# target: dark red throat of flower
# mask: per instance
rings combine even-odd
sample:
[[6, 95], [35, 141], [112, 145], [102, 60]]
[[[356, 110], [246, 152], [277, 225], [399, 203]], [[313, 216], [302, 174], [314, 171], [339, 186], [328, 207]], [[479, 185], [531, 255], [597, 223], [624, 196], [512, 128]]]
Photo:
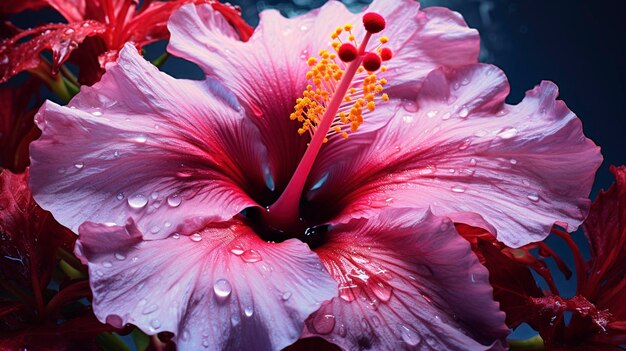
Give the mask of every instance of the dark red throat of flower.
[[332, 139], [347, 139], [350, 132], [355, 132], [363, 122], [364, 114], [375, 110], [377, 102], [389, 100], [387, 94], [382, 93], [386, 80], [377, 78], [376, 71], [384, 72], [388, 69], [381, 63], [391, 58], [391, 49], [381, 47], [389, 41], [384, 35], [379, 38], [380, 43], [371, 53], [365, 50], [372, 35], [383, 30], [386, 24], [384, 18], [378, 14], [370, 12], [363, 15], [363, 23], [366, 33], [359, 45], [352, 33], [352, 25], [348, 24], [338, 28], [331, 34], [333, 52], [326, 50], [319, 51], [319, 58], [311, 57], [307, 62], [311, 69], [305, 75], [311, 84], [307, 85], [302, 97], [298, 99], [290, 118], [303, 124], [298, 131], [299, 135], [310, 134], [311, 140], [305, 153], [283, 193], [275, 203], [269, 206], [264, 216], [265, 223], [271, 227], [285, 232], [300, 231], [303, 226], [300, 219], [300, 203], [304, 187], [315, 160], [323, 144]]

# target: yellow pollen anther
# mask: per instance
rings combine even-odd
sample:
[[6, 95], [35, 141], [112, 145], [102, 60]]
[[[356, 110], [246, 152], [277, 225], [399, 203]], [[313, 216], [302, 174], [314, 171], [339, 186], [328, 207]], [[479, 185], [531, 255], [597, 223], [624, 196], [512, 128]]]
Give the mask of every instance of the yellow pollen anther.
[[[349, 132], [356, 132], [364, 121], [364, 117], [376, 108], [376, 102], [389, 100], [388, 94], [383, 93], [383, 87], [387, 82], [386, 78], [378, 79], [376, 74], [366, 71], [363, 66], [359, 65], [354, 75], [346, 76], [345, 71], [350, 64], [341, 60], [338, 54], [339, 49], [344, 42], [339, 37], [343, 35], [357, 47], [356, 39], [352, 32], [353, 28], [352, 24], [347, 24], [342, 27], [337, 27], [331, 34], [332, 41], [330, 45], [334, 50], [332, 52], [326, 49], [319, 50], [317, 57], [311, 57], [306, 60], [309, 68], [305, 75], [306, 79], [310, 82], [302, 93], [302, 97], [298, 98], [294, 107], [294, 112], [289, 115], [290, 120], [296, 120], [303, 125], [297, 130], [299, 135], [310, 134], [311, 136], [318, 131], [322, 118], [333, 118], [322, 142], [327, 143], [330, 137], [335, 135], [344, 139], [349, 138]], [[349, 86], [345, 95], [341, 97], [341, 101], [335, 116], [325, 117], [327, 107], [332, 101], [336, 101], [335, 89], [342, 84], [346, 84], [342, 79], [350, 79]], [[389, 37], [384, 36], [379, 39], [380, 43], [385, 44], [389, 41]], [[388, 69], [384, 65], [376, 72], [384, 72]], [[362, 50], [358, 55], [362, 60], [363, 54]]]

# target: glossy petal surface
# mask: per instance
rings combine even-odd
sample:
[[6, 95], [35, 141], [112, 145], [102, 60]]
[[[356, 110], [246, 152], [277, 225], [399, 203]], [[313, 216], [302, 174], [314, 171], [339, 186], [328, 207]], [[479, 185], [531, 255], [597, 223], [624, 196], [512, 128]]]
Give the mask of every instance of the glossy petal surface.
[[[589, 205], [588, 196], [595, 172], [602, 159], [597, 146], [583, 134], [580, 120], [557, 98], [558, 92], [554, 83], [544, 82], [529, 92], [519, 105], [505, 105], [504, 100], [510, 89], [503, 73], [491, 65], [471, 65], [446, 76], [442, 70], [431, 72], [416, 100], [392, 101], [372, 113], [372, 119], [377, 121], [392, 115], [385, 127], [353, 134], [347, 141], [332, 143], [322, 150], [310, 179], [312, 185], [326, 177], [323, 187], [307, 196], [313, 207], [329, 202], [331, 197], [343, 208], [343, 217], [366, 216], [378, 207], [398, 207], [409, 206], [424, 209], [430, 207], [435, 214], [449, 216], [455, 221], [485, 228], [497, 235], [498, 240], [515, 247], [545, 238], [555, 221], [574, 230], [585, 218]], [[354, 150], [349, 157], [340, 157], [342, 149]]]
[[300, 335], [305, 318], [319, 307], [322, 302], [337, 295], [337, 285], [324, 269], [318, 257], [303, 243], [294, 239], [278, 244], [265, 242], [238, 220], [213, 225], [189, 236], [175, 235], [161, 240], [143, 241], [142, 235], [131, 220], [126, 226], [111, 226], [89, 223], [81, 226], [76, 252], [89, 267], [94, 298], [94, 312], [99, 319], [115, 326], [133, 323], [149, 334], [167, 331], [175, 334], [174, 340], [180, 350], [278, 350], [296, 341]]
[[58, 221], [75, 231], [85, 221], [123, 224], [132, 216], [143, 233], [158, 239], [176, 231], [188, 233], [211, 221], [229, 219], [244, 208], [256, 204], [242, 188], [249, 189], [249, 193], [264, 187], [261, 168], [265, 153], [256, 129], [242, 113], [238, 104], [224, 88], [212, 81], [203, 82], [176, 80], [159, 71], [139, 56], [133, 46], [127, 45], [117, 64], [111, 67], [101, 81], [93, 87], [85, 87], [66, 107], [47, 102], [36, 117], [37, 124], [43, 132], [42, 137], [31, 145], [31, 186], [39, 204], [53, 212]]
[[387, 209], [368, 219], [353, 220], [349, 223], [333, 226], [329, 233], [328, 242], [316, 250], [325, 266], [339, 283], [339, 297], [326, 304], [306, 321], [309, 334], [321, 336], [347, 350], [369, 349], [376, 350], [472, 350], [504, 349], [501, 342], [508, 332], [503, 316], [493, 299], [487, 271], [478, 261], [467, 242], [457, 234], [449, 220], [428, 214], [423, 218], [417, 211], [408, 209]]

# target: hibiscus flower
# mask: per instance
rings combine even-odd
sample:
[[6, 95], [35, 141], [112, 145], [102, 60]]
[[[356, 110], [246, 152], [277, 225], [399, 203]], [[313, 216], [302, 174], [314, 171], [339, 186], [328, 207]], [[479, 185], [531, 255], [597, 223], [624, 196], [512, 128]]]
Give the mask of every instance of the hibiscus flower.
[[364, 14], [352, 14], [336, 1], [308, 14], [287, 20], [275, 11], [263, 11], [259, 26], [247, 42], [241, 42], [225, 18], [207, 6], [184, 5], [170, 20], [170, 51], [198, 64], [208, 74], [205, 81], [175, 80], [142, 59], [131, 45], [126, 47], [98, 84], [83, 89], [66, 107], [47, 102], [35, 118], [43, 136], [31, 146], [32, 169], [31, 184], [36, 200], [66, 226], [79, 233], [76, 252], [89, 267], [96, 317], [118, 327], [130, 322], [150, 334], [169, 330], [180, 349], [281, 349], [302, 336], [320, 336], [346, 349], [416, 349], [422, 347], [470, 350], [502, 349], [508, 329], [493, 297], [487, 274], [465, 240], [456, 234], [452, 221], [483, 227], [508, 244], [518, 246], [545, 237], [555, 221], [575, 229], [586, 214], [593, 175], [601, 160], [597, 147], [583, 135], [579, 119], [557, 98], [556, 86], [546, 81], [530, 92], [518, 106], [504, 104], [509, 86], [503, 73], [493, 66], [476, 64], [479, 47], [477, 31], [469, 29], [458, 14], [442, 8], [421, 9], [413, 1], [375, 1]]
[[[57, 74], [62, 64], [69, 59], [71, 54], [76, 50], [71, 59], [81, 68], [79, 79], [82, 84], [92, 84], [98, 80], [103, 72], [105, 64], [116, 59], [118, 52], [126, 42], [133, 42], [138, 49], [159, 40], [167, 39], [169, 35], [166, 26], [167, 21], [173, 11], [188, 2], [208, 3], [217, 11], [221, 12], [239, 31], [242, 39], [248, 39], [251, 29], [241, 18], [235, 8], [210, 0], [143, 1], [141, 5], [135, 0], [81, 0], [69, 1], [47, 0], [26, 0], [7, 2], [0, 6], [0, 15], [15, 13], [30, 9], [37, 9], [50, 6], [62, 15], [69, 23], [49, 24], [22, 31], [0, 43], [0, 83], [25, 70], [40, 69], [40, 75], [45, 76], [51, 68], [52, 75]], [[45, 50], [52, 50], [52, 66], [41, 65], [40, 53]]]

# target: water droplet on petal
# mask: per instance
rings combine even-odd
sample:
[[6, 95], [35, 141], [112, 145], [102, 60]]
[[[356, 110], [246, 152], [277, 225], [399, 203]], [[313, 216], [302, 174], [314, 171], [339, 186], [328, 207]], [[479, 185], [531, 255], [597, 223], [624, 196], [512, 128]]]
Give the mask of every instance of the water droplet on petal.
[[406, 115], [402, 117], [403, 122], [409, 124], [413, 123], [414, 119], [414, 117], [410, 115]]
[[195, 241], [193, 242], [198, 242], [202, 240], [202, 236], [199, 233], [195, 233], [190, 236], [190, 240]]
[[182, 202], [182, 198], [177, 194], [172, 194], [174, 195], [170, 195], [167, 199], [167, 202], [170, 207], [178, 207]]
[[147, 141], [147, 137], [144, 135], [140, 135], [136, 137], [135, 138], [134, 140], [139, 143], [145, 143]]
[[470, 165], [472, 166], [476, 166], [477, 162], [476, 159], [472, 158], [471, 158], [469, 162]]
[[118, 193], [116, 197], [118, 199], [116, 200], [122, 201], [124, 198], [124, 194], [122, 193]]
[[74, 164], [74, 167], [78, 169], [82, 169], [84, 167], [84, 163], [82, 162], [78, 162]]
[[427, 114], [428, 117], [430, 118], [434, 118], [438, 113], [438, 111], [436, 110], [431, 110], [433, 111], [429, 111]]
[[517, 135], [518, 132], [516, 128], [510, 127], [508, 127], [503, 129], [496, 135], [499, 137], [503, 139], [509, 139]]
[[92, 111], [92, 115], [97, 116], [102, 116], [102, 112], [98, 111], [94, 111], [93, 113]]
[[159, 329], [161, 326], [161, 322], [157, 319], [153, 319], [151, 322], [151, 326], [155, 329]]
[[151, 227], [150, 232], [153, 234], [157, 234], [160, 230], [161, 228], [160, 227], [155, 225]]
[[248, 306], [244, 308], [244, 313], [246, 317], [252, 317], [254, 310], [252, 306]]
[[468, 117], [469, 113], [469, 109], [467, 107], [463, 107], [459, 112], [459, 117], [464, 118]]
[[517, 164], [519, 162], [515, 159], [510, 159], [510, 163], [513, 165]]
[[171, 236], [175, 239], [179, 239], [180, 238], [180, 234], [179, 233], [175, 233]]
[[131, 208], [139, 209], [145, 207], [148, 202], [148, 201], [147, 197], [141, 194], [135, 194], [137, 195], [130, 196], [127, 201]]
[[313, 327], [317, 333], [322, 335], [329, 334], [333, 331], [336, 323], [336, 319], [334, 315], [330, 314], [317, 313], [313, 319], [312, 323]]
[[114, 256], [117, 260], [122, 261], [126, 259], [126, 256], [120, 253], [115, 253]]
[[240, 255], [243, 261], [247, 262], [248, 263], [254, 263], [262, 260], [262, 256], [256, 251], [252, 249], [248, 250], [247, 250]]
[[400, 335], [403, 341], [410, 346], [416, 346], [420, 343], [421, 339], [421, 337], [410, 327], [400, 324], [399, 329]]
[[242, 255], [245, 251], [244, 249], [239, 246], [236, 246], [230, 250], [231, 253], [238, 256]]
[[392, 293], [393, 288], [387, 284], [386, 284], [382, 282], [377, 282], [373, 284], [370, 284], [370, 287], [376, 297], [378, 297], [382, 302], [386, 302], [390, 300]]
[[537, 202], [539, 199], [539, 195], [536, 193], [532, 193], [527, 196], [528, 199], [534, 202]]
[[225, 279], [220, 279], [215, 282], [215, 283], [213, 287], [214, 292], [216, 296], [220, 299], [226, 299], [231, 294], [232, 290], [231, 284]]
[[462, 186], [458, 185], [451, 187], [451, 190], [456, 193], [461, 193], [465, 192], [466, 188]]
[[109, 261], [104, 261], [102, 264], [103, 267], [108, 268], [112, 267], [112, 263]]
[[292, 293], [290, 292], [286, 292], [284, 293], [283, 293], [281, 297], [283, 301], [285, 301], [289, 300], [292, 295]]

